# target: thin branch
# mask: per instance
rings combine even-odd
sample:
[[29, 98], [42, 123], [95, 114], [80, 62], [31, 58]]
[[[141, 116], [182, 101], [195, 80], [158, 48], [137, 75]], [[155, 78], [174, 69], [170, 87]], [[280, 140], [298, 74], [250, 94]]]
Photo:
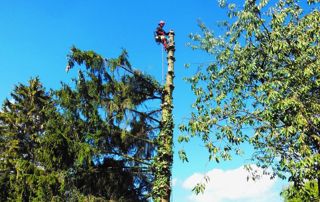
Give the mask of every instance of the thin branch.
[[[117, 155], [122, 157], [130, 161], [136, 162], [150, 166], [151, 164], [151, 163], [143, 161], [144, 160], [134, 158], [134, 157], [124, 154], [118, 153], [119, 152], [114, 152], [112, 153], [108, 153], [110, 154]], [[146, 159], [150, 161], [152, 159]]]
[[123, 65], [119, 65], [121, 64], [117, 65], [126, 71], [132, 74], [137, 76], [142, 79], [146, 82], [153, 86], [154, 86], [154, 84], [146, 79], [142, 76], [140, 76], [144, 74], [140, 74], [142, 73], [136, 71], [132, 71], [132, 70]]
[[[152, 114], [147, 114], [143, 112], [138, 111], [134, 109], [127, 109], [130, 111], [137, 113], [150, 119], [160, 124], [162, 122], [158, 120], [157, 119], [150, 116]], [[153, 111], [152, 113], [154, 113]]]

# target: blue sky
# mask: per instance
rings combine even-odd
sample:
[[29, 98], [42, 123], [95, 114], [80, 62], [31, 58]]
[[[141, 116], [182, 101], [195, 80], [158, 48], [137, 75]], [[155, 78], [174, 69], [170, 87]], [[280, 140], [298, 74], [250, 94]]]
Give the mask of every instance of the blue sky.
[[[71, 83], [70, 79], [76, 75], [76, 71], [65, 73], [66, 57], [72, 45], [84, 50], [93, 50], [107, 57], [116, 57], [124, 47], [129, 53], [129, 59], [134, 67], [152, 75], [160, 82], [162, 77], [162, 47], [154, 43], [153, 32], [160, 19], [167, 22], [165, 30], [173, 29], [176, 34], [176, 50], [174, 104], [174, 118], [177, 125], [188, 118], [193, 100], [189, 85], [182, 79], [196, 72], [193, 68], [186, 70], [183, 64], [188, 63], [194, 64], [209, 61], [210, 57], [198, 51], [193, 51], [185, 45], [189, 40], [188, 35], [199, 31], [197, 23], [198, 18], [219, 33], [216, 23], [225, 17], [224, 11], [218, 8], [218, 3], [214, 0], [186, 0], [182, 1], [172, 0], [153, 1], [143, 0], [137, 1], [111, 0], [107, 1], [99, 0], [86, 1], [82, 0], [54, 1], [32, 0], [27, 1], [19, 0], [1, 0], [0, 5], [0, 101], [2, 102], [10, 93], [18, 82], [25, 83], [32, 77], [39, 76], [44, 85], [47, 89], [60, 87], [60, 81]], [[211, 193], [206, 193], [206, 199], [195, 198], [191, 196], [192, 179], [197, 178], [204, 173], [209, 173], [214, 178], [227, 180], [233, 173], [244, 174], [238, 170], [246, 161], [246, 157], [235, 157], [234, 161], [217, 164], [208, 162], [208, 158], [200, 141], [194, 139], [190, 144], [182, 146], [175, 142], [175, 152], [184, 146], [189, 156], [190, 163], [182, 163], [175, 154], [173, 169], [174, 184], [172, 197], [174, 202], [195, 201], [213, 201], [225, 202], [234, 201], [255, 201], [259, 198], [268, 201], [271, 196], [273, 201], [280, 201], [279, 194], [282, 184], [275, 181], [271, 183], [264, 181], [270, 186], [268, 190], [258, 190], [250, 196], [234, 193], [230, 190], [230, 195], [235, 194], [235, 199], [213, 194], [218, 182], [211, 179], [210, 184], [212, 188]], [[230, 188], [237, 189], [251, 187], [240, 179], [238, 183], [230, 179], [230, 183], [237, 185]], [[180, 132], [175, 129], [175, 140]]]

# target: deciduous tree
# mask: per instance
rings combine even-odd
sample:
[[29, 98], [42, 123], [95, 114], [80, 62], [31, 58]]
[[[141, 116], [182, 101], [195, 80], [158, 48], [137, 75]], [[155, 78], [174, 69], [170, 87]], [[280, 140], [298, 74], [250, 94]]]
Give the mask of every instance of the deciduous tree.
[[228, 15], [230, 19], [221, 23], [225, 35], [217, 36], [204, 24], [200, 22], [201, 34], [192, 34], [191, 48], [202, 50], [212, 55], [212, 62], [199, 68], [198, 72], [188, 80], [196, 97], [194, 105], [194, 111], [189, 122], [181, 127], [181, 131], [186, 131], [188, 135], [181, 136], [180, 141], [188, 141], [190, 136], [201, 136], [210, 154], [210, 159], [219, 162], [220, 158], [230, 159], [233, 149], [238, 154], [239, 144], [247, 140], [254, 146], [255, 150], [252, 160], [259, 166], [266, 169], [273, 176], [284, 178], [288, 177], [289, 181], [294, 182], [294, 186], [303, 188], [304, 181], [319, 180], [320, 172], [320, 95], [320, 47], [319, 43], [320, 35], [320, 24], [319, 1], [279, 0], [274, 5], [271, 1], [265, 0], [258, 1], [252, 0], [246, 0], [242, 8], [230, 2], [220, 1], [222, 7], [228, 7]]

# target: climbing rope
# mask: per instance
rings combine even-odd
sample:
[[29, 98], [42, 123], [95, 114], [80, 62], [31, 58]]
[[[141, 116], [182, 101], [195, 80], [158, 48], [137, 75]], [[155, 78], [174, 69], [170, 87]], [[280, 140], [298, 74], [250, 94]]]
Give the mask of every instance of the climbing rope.
[[164, 82], [164, 50], [163, 46], [161, 46], [162, 54], [161, 52], [162, 56], [162, 79], [161, 83], [163, 86]]

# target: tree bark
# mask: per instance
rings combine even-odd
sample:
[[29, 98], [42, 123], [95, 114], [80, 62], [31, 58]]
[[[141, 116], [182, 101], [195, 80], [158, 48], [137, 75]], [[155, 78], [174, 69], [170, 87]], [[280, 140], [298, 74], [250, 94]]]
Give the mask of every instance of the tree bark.
[[156, 166], [155, 181], [155, 191], [158, 196], [154, 198], [156, 202], [170, 202], [171, 190], [171, 181], [172, 171], [171, 171], [173, 160], [173, 131], [174, 125], [172, 113], [173, 106], [172, 95], [174, 87], [173, 81], [174, 77], [174, 63], [175, 59], [174, 55], [175, 49], [174, 36], [174, 32], [170, 30], [169, 35], [169, 41], [167, 53], [168, 69], [162, 100], [162, 106], [161, 104], [162, 112], [161, 129], [158, 141], [158, 153], [155, 168]]
[[318, 177], [318, 197], [320, 200], [320, 177]]

